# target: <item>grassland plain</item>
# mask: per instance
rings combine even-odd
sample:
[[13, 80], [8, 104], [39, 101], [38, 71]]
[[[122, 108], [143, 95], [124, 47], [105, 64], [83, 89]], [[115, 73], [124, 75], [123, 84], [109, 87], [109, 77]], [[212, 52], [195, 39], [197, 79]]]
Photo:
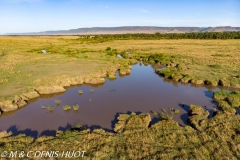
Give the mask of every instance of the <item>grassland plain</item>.
[[[39, 94], [48, 94], [60, 92], [64, 92], [66, 90], [62, 87], [78, 84], [87, 83], [93, 84], [100, 83], [104, 83], [104, 77], [115, 74], [116, 70], [128, 70], [130, 73], [130, 68], [129, 64], [135, 60], [124, 59], [120, 59], [115, 56], [108, 56], [105, 51], [106, 46], [95, 46], [95, 44], [81, 44], [71, 42], [77, 37], [42, 37], [34, 36], [32, 37], [0, 37], [0, 44], [1, 48], [0, 61], [0, 107], [2, 111], [10, 111], [26, 105], [26, 101], [33, 98], [39, 97]], [[40, 51], [44, 49], [48, 50], [46, 54], [44, 54]]]
[[[129, 63], [135, 63], [134, 58], [145, 63], [156, 63], [169, 66], [166, 70], [156, 71], [159, 74], [171, 79], [185, 83], [190, 82], [196, 84], [209, 84], [215, 86], [220, 85], [230, 87], [240, 88], [240, 71], [238, 68], [240, 61], [240, 51], [239, 40], [185, 40], [113, 40], [105, 39], [96, 41], [94, 37], [86, 36], [16, 36], [9, 37], [2, 36], [0, 40], [0, 107], [2, 111], [7, 111], [14, 110], [27, 104], [26, 101], [33, 98], [39, 97], [39, 94], [48, 94], [65, 91], [64, 86], [86, 83], [104, 83], [103, 77], [116, 78], [115, 70], [120, 69], [120, 74], [126, 74], [130, 72]], [[118, 59], [113, 52], [124, 54], [125, 59]], [[47, 49], [47, 55], [41, 52], [42, 49]], [[127, 56], [126, 51], [131, 52], [131, 54]]]
[[[22, 36], [17, 37], [0, 37], [0, 80], [0, 105], [3, 112], [26, 105], [25, 101], [43, 94], [47, 94], [64, 91], [64, 86], [84, 83], [104, 83], [103, 77], [114, 77], [116, 70], [120, 68], [120, 73], [124, 74], [130, 72], [129, 64], [134, 63], [139, 60], [145, 63], [156, 63], [168, 66], [166, 70], [156, 72], [168, 78], [178, 81], [200, 84], [205, 83], [216, 86], [221, 85], [228, 87], [239, 88], [240, 80], [239, 60], [240, 50], [239, 40], [105, 40], [97, 42], [90, 38], [75, 36]], [[87, 129], [63, 132], [58, 132], [57, 137], [41, 137], [36, 140], [24, 135], [12, 136], [6, 132], [0, 132], [0, 151], [21, 150], [65, 150], [70, 148], [74, 150], [87, 150], [86, 159], [184, 159], [240, 159], [239, 116], [235, 114], [239, 104], [239, 92], [227, 93], [218, 92], [214, 94], [214, 99], [218, 101], [221, 111], [216, 113], [213, 118], [209, 119], [208, 112], [197, 106], [191, 105], [190, 110], [189, 125], [182, 127], [169, 118], [160, 121], [153, 125], [149, 125], [152, 120], [148, 114], [137, 115], [133, 113], [120, 115], [114, 129], [116, 133], [107, 132], [101, 129], [96, 129], [92, 132]], [[116, 53], [122, 53], [126, 58], [120, 59], [110, 52], [109, 46]], [[42, 54], [41, 49], [47, 49], [47, 54]], [[126, 51], [132, 54], [126, 55]]]

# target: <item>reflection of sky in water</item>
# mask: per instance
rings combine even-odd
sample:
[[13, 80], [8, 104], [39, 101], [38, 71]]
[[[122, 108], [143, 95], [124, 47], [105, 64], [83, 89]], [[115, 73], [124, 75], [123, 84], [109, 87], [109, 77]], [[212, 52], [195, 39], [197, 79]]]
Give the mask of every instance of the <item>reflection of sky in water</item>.
[[[187, 105], [194, 104], [202, 106], [207, 106], [207, 109], [212, 110], [215, 105], [212, 102], [212, 92], [203, 86], [193, 87], [189, 84], [182, 84], [165, 79], [154, 73], [154, 69], [149, 65], [147, 66], [138, 64], [133, 66], [131, 74], [123, 76], [118, 75], [116, 80], [106, 80], [106, 83], [102, 86], [95, 86], [93, 94], [90, 92], [91, 86], [86, 85], [71, 87], [64, 93], [51, 98], [39, 98], [38, 100], [19, 110], [11, 113], [4, 113], [0, 119], [0, 130], [4, 130], [13, 131], [14, 134], [25, 133], [36, 136], [39, 135], [54, 135], [56, 130], [60, 129], [64, 130], [68, 129], [74, 124], [79, 123], [96, 128], [102, 127], [106, 129], [111, 130], [115, 123], [117, 114], [121, 113], [138, 112], [142, 112], [149, 113], [153, 111], [161, 112], [161, 109], [166, 109], [169, 113], [169, 108], [174, 108], [180, 110], [180, 114], [174, 115], [174, 119], [183, 125], [187, 120], [187, 108], [179, 105], [183, 103]], [[62, 107], [67, 104], [70, 105], [74, 105], [79, 103], [79, 111], [76, 112], [72, 110], [65, 112]], [[50, 113], [47, 109], [42, 109], [40, 105], [53, 106], [54, 110]], [[55, 99], [60, 99], [62, 104], [58, 106], [55, 104]], [[83, 94], [81, 96], [78, 92], [79, 89], [83, 90]], [[93, 102], [88, 102], [90, 98]]]

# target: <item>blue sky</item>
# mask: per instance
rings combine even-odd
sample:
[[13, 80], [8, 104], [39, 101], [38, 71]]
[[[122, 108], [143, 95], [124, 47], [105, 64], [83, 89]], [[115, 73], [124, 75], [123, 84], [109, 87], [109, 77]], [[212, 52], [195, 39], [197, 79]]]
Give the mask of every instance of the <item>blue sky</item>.
[[105, 27], [128, 26], [166, 26], [170, 27], [179, 26], [203, 27], [216, 26], [240, 26], [240, 0], [0, 0], [0, 34], [11, 33], [32, 32], [36, 32], [50, 30], [64, 30], [88, 27]]

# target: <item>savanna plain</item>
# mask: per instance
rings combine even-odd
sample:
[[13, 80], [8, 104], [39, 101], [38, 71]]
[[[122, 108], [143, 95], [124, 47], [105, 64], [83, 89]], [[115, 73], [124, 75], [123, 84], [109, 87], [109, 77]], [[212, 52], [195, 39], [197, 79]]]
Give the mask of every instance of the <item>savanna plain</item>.
[[[0, 36], [0, 104], [1, 114], [16, 111], [20, 108], [27, 106], [28, 102], [43, 95], [64, 92], [68, 86], [83, 84], [101, 84], [105, 82], [105, 78], [115, 79], [117, 70], [122, 75], [129, 74], [133, 64], [139, 63], [165, 66], [165, 69], [155, 69], [155, 73], [164, 78], [180, 83], [190, 83], [194, 85], [204, 85], [215, 88], [223, 86], [224, 90], [215, 91], [212, 98], [218, 105], [213, 114], [209, 119], [209, 112], [202, 106], [197, 106], [189, 103], [188, 124], [181, 127], [165, 110], [161, 112], [120, 114], [112, 132], [99, 129], [90, 130], [89, 128], [78, 125], [64, 132], [58, 130], [55, 136], [43, 136], [35, 139], [22, 133], [13, 137], [10, 132], [0, 131], [0, 152], [13, 150], [26, 151], [53, 151], [82, 150], [86, 151], [84, 159], [211, 159], [240, 159], [240, 117], [237, 111], [240, 106], [240, 61], [240, 39], [132, 39], [118, 39], [96, 36]], [[158, 118], [158, 122], [151, 124], [152, 117]], [[181, 114], [176, 110], [170, 108], [171, 112]], [[84, 94], [81, 89], [78, 94]], [[72, 107], [77, 110], [78, 105]], [[67, 110], [71, 106], [65, 106]], [[121, 55], [120, 59], [117, 55]]]

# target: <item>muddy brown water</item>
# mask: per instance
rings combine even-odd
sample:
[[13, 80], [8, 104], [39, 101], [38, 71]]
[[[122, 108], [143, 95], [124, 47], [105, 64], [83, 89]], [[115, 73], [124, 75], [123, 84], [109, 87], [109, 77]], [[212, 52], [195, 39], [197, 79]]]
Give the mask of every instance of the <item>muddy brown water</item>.
[[[124, 76], [120, 76], [119, 73], [116, 80], [106, 80], [105, 84], [90, 86], [85, 84], [80, 86], [69, 87], [65, 93], [48, 96], [43, 96], [33, 101], [25, 107], [13, 112], [3, 114], [0, 118], [0, 129], [1, 131], [5, 130], [10, 131], [15, 135], [22, 133], [35, 137], [46, 135], [55, 135], [57, 130], [62, 130], [64, 131], [79, 123], [92, 129], [95, 128], [103, 128], [111, 132], [114, 124], [119, 113], [141, 112], [148, 113], [155, 111], [161, 113], [161, 109], [165, 109], [169, 112], [170, 108], [179, 109], [180, 113], [173, 116], [173, 119], [177, 121], [180, 125], [184, 125], [187, 123], [188, 115], [187, 116], [188, 107], [184, 107], [179, 104], [183, 103], [187, 105], [193, 104], [201, 106], [207, 106], [207, 110], [211, 112], [216, 105], [212, 101], [213, 90], [218, 90], [219, 88], [200, 85], [195, 86], [190, 84], [182, 84], [165, 79], [154, 73], [154, 67], [163, 67], [161, 66], [153, 66], [141, 64], [139, 64], [133, 66], [131, 74]], [[72, 108], [70, 111], [63, 111], [63, 105], [72, 105], [79, 104], [79, 110], [75, 112]], [[47, 108], [43, 109], [41, 107], [42, 105], [49, 106], [53, 106], [54, 110], [50, 113]], [[56, 106], [55, 100], [61, 100], [61, 104]], [[83, 94], [77, 93], [80, 88], [83, 92]], [[154, 118], [153, 123], [160, 119]], [[89, 92], [92, 88], [94, 89], [93, 93]], [[90, 98], [92, 101], [88, 102]]]

